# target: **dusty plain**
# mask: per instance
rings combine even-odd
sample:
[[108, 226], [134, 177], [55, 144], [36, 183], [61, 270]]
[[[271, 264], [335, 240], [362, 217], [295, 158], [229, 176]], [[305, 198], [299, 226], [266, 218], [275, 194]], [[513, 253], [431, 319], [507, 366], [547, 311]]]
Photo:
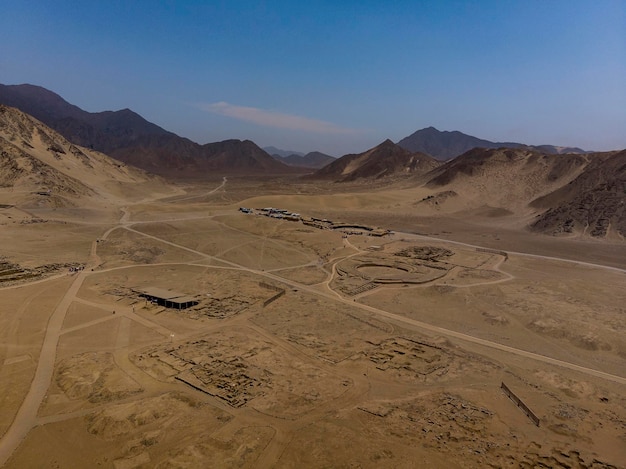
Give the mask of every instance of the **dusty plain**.
[[[429, 190], [221, 178], [209, 182], [116, 195], [92, 209], [35, 207], [24, 210], [0, 189], [5, 204], [0, 211], [0, 242], [6, 275], [0, 278], [0, 467], [36, 468], [357, 467], [476, 467], [524, 467], [603, 468], [626, 467], [626, 249], [622, 241], [548, 237], [523, 231], [524, 215], [462, 210], [416, 207]], [[395, 230], [379, 238], [354, 228], [331, 230], [239, 211], [239, 207], [280, 207], [301, 215]], [[151, 303], [137, 292], [150, 286], [173, 290], [195, 298], [195, 305], [179, 310]], [[540, 419], [538, 427], [501, 388], [502, 382]]]

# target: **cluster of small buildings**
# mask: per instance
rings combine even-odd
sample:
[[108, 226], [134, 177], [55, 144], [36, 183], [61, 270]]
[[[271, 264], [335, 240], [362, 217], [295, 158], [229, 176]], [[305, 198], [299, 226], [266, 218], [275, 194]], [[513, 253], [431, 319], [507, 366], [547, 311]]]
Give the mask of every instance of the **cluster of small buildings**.
[[301, 217], [299, 213], [291, 212], [285, 209], [281, 209], [269, 207], [258, 209], [260, 212], [266, 216], [274, 218], [283, 219], [291, 221], [300, 221]]
[[301, 217], [299, 213], [291, 212], [285, 209], [281, 209], [270, 207], [253, 209], [244, 207], [240, 207], [239, 210], [243, 213], [264, 215], [272, 218], [283, 219], [290, 221], [300, 221]]
[[269, 217], [291, 221], [300, 221], [304, 224], [319, 229], [343, 230], [344, 235], [361, 235], [366, 234], [369, 236], [381, 237], [392, 233], [391, 231], [379, 228], [374, 228], [367, 226], [333, 222], [331, 220], [313, 217], [302, 217], [299, 213], [291, 212], [289, 210], [270, 207], [251, 209], [253, 208], [240, 207], [238, 211], [248, 214], [264, 215]]

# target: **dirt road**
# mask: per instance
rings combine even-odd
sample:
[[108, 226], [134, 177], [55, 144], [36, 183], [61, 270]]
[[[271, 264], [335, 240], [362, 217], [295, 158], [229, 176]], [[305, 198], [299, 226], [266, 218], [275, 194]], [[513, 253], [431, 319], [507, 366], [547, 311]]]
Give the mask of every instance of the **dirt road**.
[[[288, 285], [296, 289], [331, 300], [339, 302], [375, 315], [392, 323], [420, 331], [433, 332], [437, 334], [548, 364], [572, 370], [591, 376], [626, 385], [626, 378], [535, 353], [530, 351], [512, 347], [453, 330], [436, 326], [420, 321], [344, 298], [328, 288], [328, 281], [322, 287], [306, 285], [277, 275], [271, 272], [255, 269], [192, 249], [156, 236], [147, 234], [133, 228], [132, 225], [139, 222], [131, 222], [128, 210], [124, 208], [120, 223], [104, 232], [103, 239], [114, 230], [121, 228], [170, 246], [195, 254], [201, 258], [214, 260], [233, 268]], [[35, 374], [29, 390], [11, 426], [0, 442], [0, 466], [4, 465], [14, 451], [37, 423], [37, 412], [51, 383], [56, 359], [56, 349], [62, 332], [62, 326], [67, 311], [72, 301], [79, 301], [76, 296], [87, 276], [100, 273], [103, 271], [92, 272], [87, 269], [77, 274], [73, 282], [52, 313], [47, 328]], [[522, 253], [508, 252], [513, 255], [546, 260], [572, 263], [589, 267], [626, 273], [625, 269], [554, 257]], [[473, 248], [480, 248], [480, 246], [407, 233], [398, 233], [398, 236], [410, 239], [435, 241], [455, 244]], [[126, 318], [156, 329], [165, 336], [169, 335], [170, 331], [137, 315], [125, 313]], [[92, 263], [98, 264], [97, 247], [95, 242], [92, 251]], [[226, 183], [225, 177], [221, 185], [212, 190], [209, 194], [223, 188]], [[348, 242], [347, 246], [354, 248], [357, 255], [360, 251]], [[333, 268], [335, 263], [345, 257], [334, 259]], [[180, 264], [195, 265], [192, 261]]]

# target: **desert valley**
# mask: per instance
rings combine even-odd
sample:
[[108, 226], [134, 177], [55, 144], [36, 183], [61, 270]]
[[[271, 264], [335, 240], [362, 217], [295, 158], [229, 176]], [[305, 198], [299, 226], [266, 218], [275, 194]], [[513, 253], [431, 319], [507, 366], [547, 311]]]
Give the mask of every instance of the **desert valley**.
[[[128, 110], [111, 113], [86, 113], [41, 88], [0, 88], [0, 441], [0, 467], [12, 468], [364, 467], [475, 467], [624, 468], [626, 453], [626, 151], [592, 153], [570, 148], [463, 142], [466, 137], [429, 129], [397, 143], [388, 140], [365, 152], [336, 158], [321, 154], [275, 158], [249, 140], [200, 145], [167, 132]], [[435, 138], [455, 138], [456, 154], [435, 153]]]

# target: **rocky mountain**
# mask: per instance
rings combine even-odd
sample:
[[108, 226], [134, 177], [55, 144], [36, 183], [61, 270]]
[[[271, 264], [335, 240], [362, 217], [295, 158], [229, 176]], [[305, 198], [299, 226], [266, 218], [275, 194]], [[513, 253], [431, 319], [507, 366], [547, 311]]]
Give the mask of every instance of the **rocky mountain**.
[[436, 168], [418, 180], [434, 192], [414, 205], [441, 212], [495, 218], [514, 215], [510, 222], [523, 221], [531, 230], [548, 234], [566, 234], [623, 239], [626, 234], [626, 150], [619, 152], [576, 154], [548, 154], [525, 148], [513, 149], [507, 148], [491, 149], [475, 148]]
[[251, 175], [276, 174], [292, 172], [292, 168], [277, 161], [257, 146], [254, 142], [247, 140], [229, 140], [200, 145], [179, 137], [172, 139], [155, 136], [149, 139], [144, 137], [143, 141], [150, 140], [142, 145], [119, 148], [112, 153], [115, 158], [157, 174], [173, 177], [191, 178], [200, 179], [210, 173]]
[[346, 155], [332, 162], [314, 173], [311, 178], [330, 179], [340, 182], [346, 182], [361, 179], [377, 179], [385, 177], [414, 175], [426, 173], [441, 164], [427, 155], [409, 152], [395, 144], [390, 140], [386, 140], [379, 145], [363, 153]]
[[290, 166], [306, 168], [319, 169], [336, 160], [336, 158], [320, 152], [311, 152], [301, 156], [296, 154], [292, 154], [284, 157], [274, 154], [272, 156], [282, 162]]
[[425, 176], [427, 187], [445, 192], [451, 191], [461, 196], [466, 208], [487, 207], [496, 208], [508, 211], [523, 212], [530, 202], [561, 187], [577, 177], [588, 163], [588, 156], [573, 154], [563, 155], [549, 155], [527, 149], [511, 149], [505, 148], [493, 149], [475, 148], [443, 164]]
[[429, 127], [417, 131], [409, 136], [404, 138], [398, 142], [398, 145], [412, 152], [420, 152], [425, 153], [437, 159], [445, 161], [456, 157], [474, 148], [485, 148], [489, 149], [506, 148], [525, 148], [549, 154], [582, 153], [586, 152], [580, 148], [568, 147], [559, 147], [551, 145], [531, 146], [519, 143], [511, 142], [493, 142], [468, 135], [458, 131], [440, 131], [433, 127]]
[[532, 230], [553, 234], [581, 232], [596, 237], [604, 237], [616, 234], [623, 240], [626, 235], [626, 150], [604, 154], [596, 154], [580, 175], [562, 187], [531, 202], [530, 206], [541, 209], [547, 209], [544, 213], [540, 214], [531, 226]]
[[142, 193], [149, 185], [152, 190], [167, 192], [167, 183], [140, 170], [122, 163], [96, 151], [75, 145], [33, 117], [15, 108], [0, 105], [0, 186], [4, 200], [27, 207], [61, 207], [84, 206], [90, 202], [97, 203], [104, 203], [122, 193], [129, 195]]
[[129, 109], [91, 113], [83, 110], [67, 102], [60, 96], [42, 87], [26, 84], [21, 85], [0, 85], [0, 103], [17, 108], [43, 122], [63, 135], [71, 141], [82, 146], [89, 147], [108, 153], [119, 148], [125, 147], [143, 136], [153, 136], [158, 135], [171, 137], [176, 135], [149, 122]]
[[0, 85], [0, 103], [16, 107], [40, 120], [75, 144], [100, 151], [124, 162], [161, 175], [185, 177], [201, 177], [207, 171], [250, 174], [270, 174], [294, 171], [289, 167], [276, 160], [252, 142], [236, 140], [201, 145], [160, 128], [129, 109], [91, 113], [72, 105], [56, 94], [41, 87], [26, 84], [22, 85]]

